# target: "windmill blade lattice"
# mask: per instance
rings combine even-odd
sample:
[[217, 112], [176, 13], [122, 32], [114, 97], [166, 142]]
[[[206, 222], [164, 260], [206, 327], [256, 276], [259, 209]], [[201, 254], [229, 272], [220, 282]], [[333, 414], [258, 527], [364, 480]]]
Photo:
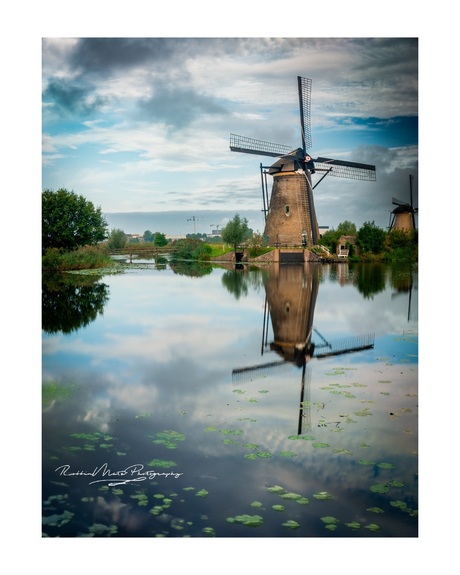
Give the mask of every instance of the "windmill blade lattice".
[[330, 159], [321, 157], [314, 160], [315, 167], [318, 172], [327, 171], [331, 176], [365, 181], [376, 181], [376, 171], [375, 166], [354, 162]]
[[311, 128], [311, 96], [312, 80], [310, 79], [298, 76], [298, 91], [299, 97], [300, 117], [302, 136], [302, 147], [305, 154], [312, 147]]
[[275, 157], [280, 157], [288, 155], [292, 152], [292, 148], [288, 146], [264, 141], [231, 133], [230, 136], [230, 147], [231, 151], [247, 153]]

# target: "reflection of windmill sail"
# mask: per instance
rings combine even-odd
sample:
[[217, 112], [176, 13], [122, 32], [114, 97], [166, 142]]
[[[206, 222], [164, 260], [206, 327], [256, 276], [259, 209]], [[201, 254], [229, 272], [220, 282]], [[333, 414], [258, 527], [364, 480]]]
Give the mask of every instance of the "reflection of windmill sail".
[[[302, 368], [301, 387], [301, 397], [299, 407], [299, 430], [308, 425], [309, 418], [310, 370], [307, 365], [312, 357], [320, 358], [354, 352], [372, 348], [374, 344], [374, 334], [363, 335], [328, 341], [312, 327], [319, 285], [319, 269], [315, 264], [295, 265], [283, 265], [275, 264], [270, 268], [265, 288], [274, 337], [269, 346], [270, 350], [275, 352], [283, 359], [234, 369], [232, 373], [233, 381], [251, 380], [258, 376], [264, 376], [273, 371], [294, 365]], [[266, 308], [264, 316], [262, 354], [264, 350], [264, 340], [266, 336]], [[312, 338], [314, 330], [320, 341], [314, 344]]]
[[[309, 248], [318, 242], [319, 232], [313, 197], [313, 190], [327, 174], [337, 177], [375, 181], [375, 166], [321, 157], [313, 159], [308, 151], [311, 147], [311, 79], [297, 76], [302, 147], [296, 149], [292, 147], [263, 141], [234, 134], [230, 134], [230, 149], [233, 151], [280, 158], [271, 166], [265, 168], [261, 165], [263, 202], [266, 219], [264, 235], [268, 238], [269, 246], [285, 243], [299, 245], [304, 240]], [[264, 178], [267, 168], [269, 174], [273, 176], [273, 186], [270, 201], [267, 193]], [[313, 187], [311, 176], [317, 172], [324, 172], [321, 178]]]
[[408, 306], [407, 321], [409, 322], [411, 318], [411, 305], [412, 301], [413, 281], [412, 272], [411, 274], [403, 277], [403, 279], [406, 282], [402, 284], [400, 279], [395, 286], [398, 290], [396, 292], [392, 293], [391, 298], [393, 299], [403, 294], [408, 294]]

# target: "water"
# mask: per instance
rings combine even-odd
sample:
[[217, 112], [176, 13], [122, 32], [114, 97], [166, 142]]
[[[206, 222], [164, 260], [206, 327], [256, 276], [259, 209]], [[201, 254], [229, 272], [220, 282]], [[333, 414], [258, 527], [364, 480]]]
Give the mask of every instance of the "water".
[[43, 303], [43, 535], [51, 537], [245, 537], [261, 538], [416, 537], [418, 533], [418, 388], [417, 269], [372, 265], [287, 265], [236, 269], [184, 264], [172, 267], [166, 260], [134, 265], [124, 274], [99, 277], [71, 275], [44, 281]]

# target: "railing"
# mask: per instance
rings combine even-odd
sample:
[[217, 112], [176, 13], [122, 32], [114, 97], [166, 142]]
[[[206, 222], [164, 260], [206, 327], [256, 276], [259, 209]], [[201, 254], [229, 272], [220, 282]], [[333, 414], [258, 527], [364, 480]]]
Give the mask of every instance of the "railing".
[[141, 243], [140, 245], [135, 244], [129, 245], [123, 248], [113, 249], [109, 249], [109, 254], [112, 256], [125, 256], [132, 260], [133, 256], [140, 257], [156, 257], [160, 255], [166, 255], [174, 253], [177, 251], [177, 247], [166, 245], [167, 246], [143, 247]]

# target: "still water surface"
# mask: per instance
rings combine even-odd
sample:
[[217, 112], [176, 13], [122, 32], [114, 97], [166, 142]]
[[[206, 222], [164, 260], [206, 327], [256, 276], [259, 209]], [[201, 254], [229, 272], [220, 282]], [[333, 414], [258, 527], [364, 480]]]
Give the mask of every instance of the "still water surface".
[[417, 269], [375, 265], [271, 265], [264, 268], [225, 269], [221, 267], [174, 266], [165, 261], [132, 265], [124, 274], [43, 278], [43, 536], [58, 537], [412, 537], [418, 536], [418, 366]]

